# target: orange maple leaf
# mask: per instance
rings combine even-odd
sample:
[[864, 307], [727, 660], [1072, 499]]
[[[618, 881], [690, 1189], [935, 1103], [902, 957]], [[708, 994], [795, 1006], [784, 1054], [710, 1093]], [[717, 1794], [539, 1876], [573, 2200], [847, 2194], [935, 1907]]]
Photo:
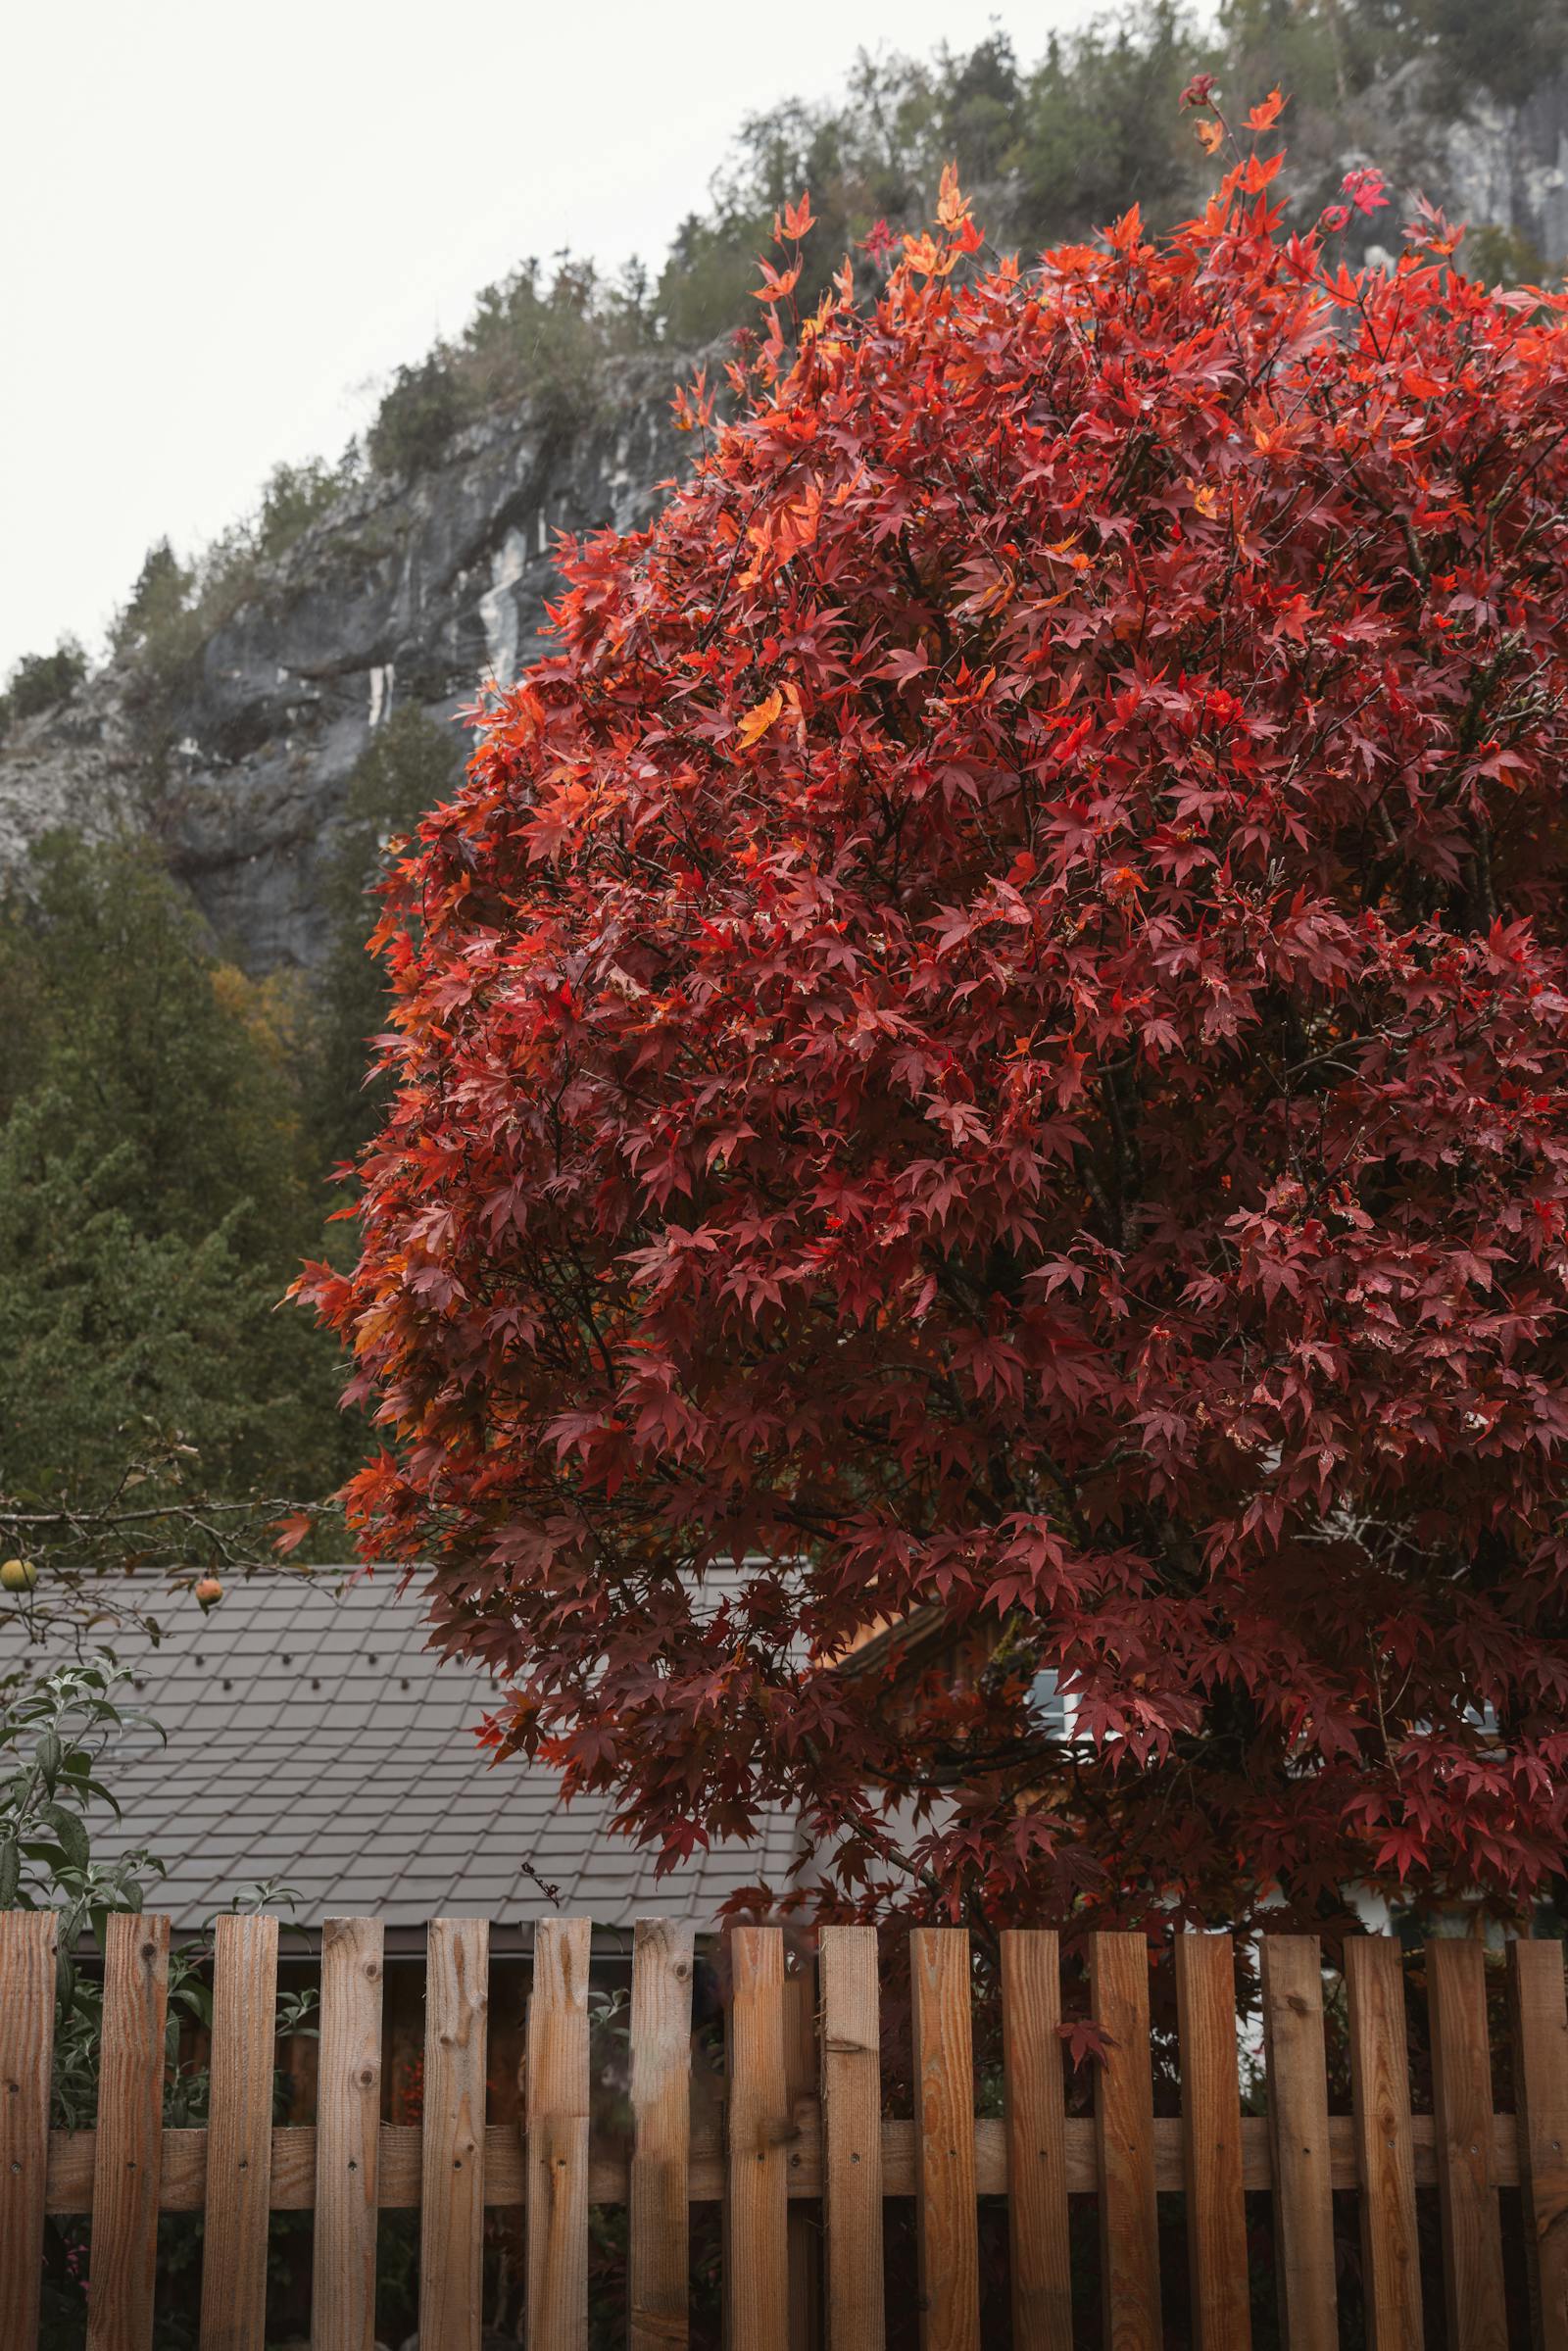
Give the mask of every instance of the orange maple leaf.
[[777, 272], [767, 261], [763, 260], [760, 263], [764, 281], [761, 286], [751, 290], [754, 298], [770, 306], [788, 298], [798, 283], [801, 271], [799, 263], [782, 273]]
[[953, 230], [960, 226], [967, 217], [969, 209], [968, 199], [961, 192], [955, 164], [951, 162], [944, 166], [941, 177], [938, 211], [938, 222], [944, 229]]
[[904, 239], [905, 258], [909, 267], [919, 273], [928, 276], [945, 276], [951, 272], [956, 260], [956, 249], [941, 249], [928, 231], [916, 238], [906, 234]]
[[784, 708], [782, 691], [775, 689], [744, 714], [737, 726], [737, 743], [741, 749], [753, 748], [778, 719]]
[[1249, 116], [1249, 127], [1254, 131], [1261, 131], [1272, 127], [1282, 111], [1285, 101], [1280, 88], [1275, 86], [1264, 101], [1252, 108]]
[[1269, 185], [1279, 171], [1284, 160], [1283, 152], [1265, 159], [1253, 155], [1249, 160], [1239, 183], [1244, 193], [1257, 193]]
[[1225, 135], [1223, 124], [1216, 121], [1200, 121], [1195, 125], [1196, 135], [1204, 152], [1210, 155], [1214, 154], [1222, 143]]
[[1106, 242], [1114, 250], [1130, 254], [1137, 250], [1143, 235], [1143, 222], [1140, 205], [1135, 202], [1128, 211], [1103, 230]]
[[785, 236], [798, 241], [804, 237], [816, 222], [811, 212], [808, 191], [804, 191], [798, 203], [793, 206], [786, 204], [782, 216], [782, 231]]

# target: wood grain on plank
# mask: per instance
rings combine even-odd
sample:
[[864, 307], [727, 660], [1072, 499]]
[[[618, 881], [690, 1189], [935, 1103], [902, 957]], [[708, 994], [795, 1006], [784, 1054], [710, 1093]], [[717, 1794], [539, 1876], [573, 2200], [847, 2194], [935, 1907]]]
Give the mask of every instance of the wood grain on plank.
[[1012, 1932], [1001, 1937], [1004, 2105], [1006, 2125], [1013, 2343], [1016, 2351], [1071, 2351], [1073, 2339], [1069, 2252], [1063, 2048], [1060, 2037], [1059, 1943], [1054, 1932]]
[[1263, 1937], [1261, 1975], [1280, 2325], [1284, 2351], [1336, 2351], [1338, 2328], [1332, 2191], [1334, 2180], [1328, 2101], [1321, 1950], [1316, 1935]]
[[885, 2341], [878, 1935], [872, 1926], [824, 1927], [819, 1936], [822, 2167], [826, 2258], [827, 2331], [829, 2351], [880, 2351]]
[[1390, 1935], [1348, 1936], [1345, 1948], [1367, 2323], [1370, 2351], [1420, 2351], [1423, 2334], [1402, 1967], [1399, 1944]]
[[631, 2097], [633, 2139], [629, 2178], [628, 2286], [630, 2351], [676, 2351], [689, 2340], [689, 2184], [692, 1989], [695, 1936], [691, 1925], [645, 1919], [637, 1923], [634, 1935], [631, 2021]]
[[313, 2351], [373, 2351], [379, 2178], [383, 1983], [383, 1930], [378, 1920], [338, 1919], [325, 1922], [322, 1940], [312, 2322]]
[[1150, 2032], [1147, 1940], [1141, 1934], [1098, 1933], [1090, 1938], [1091, 2003], [1093, 2015], [1105, 2036], [1106, 2054], [1096, 2075], [1096, 2139], [1099, 2177], [1102, 2289], [1108, 2351], [1160, 2351], [1162, 2337]]
[[1491, 2167], [1493, 2100], [1483, 1947], [1466, 1935], [1432, 1939], [1426, 1946], [1446, 2296], [1449, 2341], [1463, 2351], [1506, 2351], [1507, 2336], [1498, 2197]]
[[275, 1917], [220, 1915], [216, 1926], [200, 2331], [201, 2351], [264, 2351], [275, 2043], [275, 1997], [278, 1926]]
[[1228, 1934], [1180, 1934], [1174, 1940], [1187, 2192], [1186, 2197], [1195, 2351], [1248, 2351], [1250, 2341], [1250, 2311], [1242, 2156], [1234, 1949]]
[[102, 2049], [100, 2065], [86, 2334], [88, 2351], [152, 2351], [158, 2214], [160, 2198], [170, 1931], [169, 1918], [122, 1913], [109, 1917], [104, 1969]]
[[726, 2278], [731, 2351], [789, 2351], [789, 2276], [787, 2217], [793, 2122], [788, 2093], [784, 2038], [784, 1949], [780, 1929], [739, 1927], [729, 1936], [731, 1995], [727, 2048], [728, 2071], [726, 2198]]
[[977, 2191], [969, 1938], [963, 1930], [916, 1929], [909, 1941], [915, 2090], [917, 2235], [923, 2351], [980, 2351]]
[[542, 1920], [535, 1930], [527, 2042], [527, 2340], [531, 2351], [588, 2351], [589, 2065], [588, 1995], [591, 1942], [590, 1920]]
[[[86, 2131], [51, 2131], [46, 2210], [49, 2214], [91, 2213], [95, 2133]], [[315, 2201], [316, 2134], [312, 2128], [280, 2126], [272, 2131], [271, 2209], [309, 2212]], [[161, 2212], [201, 2210], [205, 2192], [206, 2131], [165, 2128]], [[382, 2125], [379, 2209], [416, 2209], [421, 2201], [421, 2133], [418, 2127]], [[520, 2209], [525, 2201], [524, 2158], [515, 2125], [494, 2125], [485, 2130], [485, 2207]], [[689, 2196], [692, 2203], [718, 2203], [724, 2195], [727, 2162], [718, 2126], [694, 2120], [690, 2144]], [[820, 2125], [814, 2102], [791, 2125], [788, 2197], [818, 2198], [823, 2193]], [[909, 2120], [884, 2118], [881, 2131], [885, 2197], [913, 2197], [916, 2186], [916, 2130]], [[983, 2116], [975, 2122], [976, 2182], [980, 2197], [1006, 2195], [1008, 2180], [1005, 2124]], [[1065, 2125], [1067, 2186], [1071, 2194], [1096, 2194], [1099, 2175], [1096, 2123], [1069, 2115]], [[613, 2205], [627, 2201], [629, 2163], [619, 2138], [590, 2148], [590, 2204]], [[1159, 2195], [1184, 2189], [1182, 2124], [1174, 2118], [1156, 2116], [1153, 2127], [1154, 2183]], [[1328, 2118], [1332, 2187], [1354, 2191], [1360, 2180], [1356, 2126], [1350, 2115]], [[1274, 2180], [1266, 2117], [1242, 2117], [1244, 2186], [1267, 2191]], [[1493, 2117], [1494, 2180], [1500, 2188], [1520, 2184], [1515, 2116], [1504, 2113]], [[1433, 2117], [1417, 2114], [1410, 2122], [1416, 2183], [1437, 2184]]]
[[[793, 2118], [815, 2107], [817, 2083], [817, 1952], [793, 1938], [786, 1943], [785, 2011], [785, 2064], [787, 2092]], [[808, 2211], [799, 2199], [791, 2199], [787, 2219], [790, 2312], [790, 2351], [822, 2351], [822, 2231], [818, 2216]], [[789, 2161], [792, 2177], [800, 2167], [799, 2141], [792, 2141]]]
[[433, 1920], [428, 1928], [422, 2134], [422, 2184], [419, 2323], [419, 2351], [479, 2351], [482, 2327], [482, 2252], [485, 2198], [485, 2096], [488, 1990], [488, 1923], [479, 1919]]
[[1565, 2002], [1564, 1946], [1557, 1939], [1518, 1940], [1509, 1945], [1511, 2009], [1513, 2019], [1519, 2165], [1535, 2319], [1542, 2351], [1568, 2351], [1568, 2006]]
[[53, 1911], [0, 1912], [0, 2351], [34, 2351], [38, 2329], [50, 2136], [49, 2124], [55, 2001], [57, 1922]]

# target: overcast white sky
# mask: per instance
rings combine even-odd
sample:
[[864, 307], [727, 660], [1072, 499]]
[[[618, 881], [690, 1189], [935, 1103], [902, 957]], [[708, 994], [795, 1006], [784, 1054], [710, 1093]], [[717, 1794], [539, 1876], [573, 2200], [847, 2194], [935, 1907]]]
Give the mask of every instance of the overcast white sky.
[[187, 554], [247, 509], [274, 462], [338, 452], [373, 408], [375, 380], [462, 322], [473, 292], [524, 255], [571, 246], [613, 267], [635, 251], [656, 262], [683, 215], [698, 206], [741, 118], [791, 94], [825, 95], [839, 87], [858, 48], [969, 46], [998, 21], [1029, 61], [1053, 29], [1092, 14], [1089, 0], [276, 0], [264, 9], [207, 0], [55, 0], [10, 18], [0, 149], [0, 670], [71, 630], [96, 650], [150, 543], [165, 532]]

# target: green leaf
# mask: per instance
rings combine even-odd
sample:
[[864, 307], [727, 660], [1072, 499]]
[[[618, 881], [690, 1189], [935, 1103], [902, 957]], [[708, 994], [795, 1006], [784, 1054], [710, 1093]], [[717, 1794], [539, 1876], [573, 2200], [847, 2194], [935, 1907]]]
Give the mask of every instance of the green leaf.
[[20, 1887], [22, 1855], [16, 1837], [7, 1837], [0, 1845], [0, 1910], [15, 1908]]
[[47, 1790], [52, 1795], [58, 1781], [63, 1759], [62, 1742], [57, 1732], [51, 1729], [40, 1739], [36, 1752], [36, 1764]]
[[58, 1802], [45, 1808], [43, 1818], [54, 1832], [70, 1866], [79, 1871], [85, 1871], [90, 1865], [90, 1847], [87, 1832], [79, 1817]]

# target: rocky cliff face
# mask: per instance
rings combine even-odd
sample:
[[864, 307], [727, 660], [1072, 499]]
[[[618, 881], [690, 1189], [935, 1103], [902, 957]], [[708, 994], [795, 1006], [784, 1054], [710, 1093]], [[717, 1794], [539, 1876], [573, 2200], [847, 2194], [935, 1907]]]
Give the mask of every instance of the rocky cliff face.
[[1538, 256], [1541, 267], [1560, 272], [1568, 264], [1568, 69], [1546, 77], [1517, 103], [1504, 103], [1480, 90], [1470, 94], [1464, 113], [1455, 118], [1434, 100], [1432, 69], [1420, 61], [1405, 66], [1378, 93], [1370, 113], [1380, 160], [1402, 181], [1441, 204], [1453, 221], [1504, 230], [1515, 240], [1521, 256]]
[[[538, 654], [556, 532], [633, 527], [647, 518], [684, 452], [667, 411], [678, 363], [664, 355], [610, 370], [593, 413], [567, 432], [546, 425], [526, 407], [492, 416], [455, 439], [440, 465], [406, 482], [371, 476], [354, 486], [274, 563], [260, 569], [254, 588], [174, 683], [152, 739], [135, 662], [112, 662], [66, 708], [19, 728], [0, 751], [0, 865], [17, 862], [42, 831], [63, 823], [96, 834], [127, 823], [156, 830], [221, 945], [253, 970], [317, 961], [325, 944], [318, 882], [349, 775], [375, 729], [411, 701], [435, 718], [452, 719], [491, 675], [507, 680]], [[453, 726], [454, 772], [465, 755], [466, 733]]]
[[[0, 749], [0, 867], [17, 864], [43, 830], [65, 823], [92, 832], [127, 822], [155, 828], [224, 948], [254, 970], [318, 961], [327, 939], [319, 883], [348, 778], [375, 729], [411, 701], [435, 718], [452, 718], [491, 673], [507, 680], [539, 650], [555, 533], [643, 522], [687, 453], [669, 420], [668, 393], [684, 363], [663, 354], [609, 369], [591, 412], [563, 431], [524, 406], [492, 416], [452, 442], [441, 465], [406, 482], [371, 475], [356, 484], [255, 582], [177, 678], [151, 743], [134, 663], [112, 663], [66, 708], [19, 727]], [[1362, 117], [1372, 155], [1461, 218], [1508, 230], [1522, 253], [1568, 256], [1568, 73], [1544, 83], [1515, 106], [1478, 98], [1459, 122], [1432, 106], [1422, 69], [1408, 67], [1382, 89]], [[455, 772], [465, 740], [454, 728]]]

